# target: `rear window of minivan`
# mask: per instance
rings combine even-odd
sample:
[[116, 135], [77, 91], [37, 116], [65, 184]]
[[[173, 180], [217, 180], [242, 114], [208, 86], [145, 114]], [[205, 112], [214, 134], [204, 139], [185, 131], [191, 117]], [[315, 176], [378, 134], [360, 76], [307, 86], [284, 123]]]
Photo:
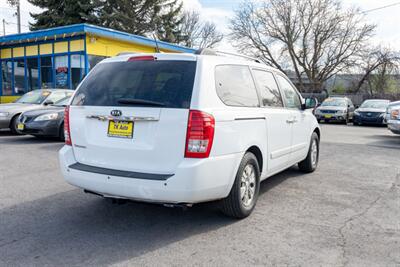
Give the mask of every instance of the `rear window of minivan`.
[[[195, 75], [196, 65], [196, 61], [153, 60], [155, 61], [108, 62], [101, 63], [96, 66], [89, 74], [79, 87], [71, 105], [96, 106], [147, 106], [151, 103], [158, 103], [161, 107], [172, 108], [189, 108], [192, 94]], [[136, 100], [144, 100], [142, 101], [121, 101], [121, 99]]]

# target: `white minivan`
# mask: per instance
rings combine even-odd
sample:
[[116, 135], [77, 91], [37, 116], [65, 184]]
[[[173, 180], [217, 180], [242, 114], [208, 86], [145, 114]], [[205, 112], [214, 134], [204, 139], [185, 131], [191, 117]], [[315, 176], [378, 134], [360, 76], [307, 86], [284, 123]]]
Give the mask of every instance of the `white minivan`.
[[127, 199], [173, 205], [190, 205], [201, 202], [220, 200], [221, 208], [225, 214], [239, 218], [247, 217], [254, 208], [257, 201], [261, 181], [297, 163], [301, 171], [312, 172], [318, 167], [320, 128], [311, 111], [316, 102], [311, 99], [303, 99], [288, 78], [278, 70], [244, 58], [212, 55], [208, 50], [207, 54], [170, 54], [166, 53], [144, 54], [126, 54], [104, 60], [96, 66], [81, 83], [65, 113], [65, 135], [66, 143], [59, 153], [61, 169], [66, 181], [90, 193], [113, 199]]

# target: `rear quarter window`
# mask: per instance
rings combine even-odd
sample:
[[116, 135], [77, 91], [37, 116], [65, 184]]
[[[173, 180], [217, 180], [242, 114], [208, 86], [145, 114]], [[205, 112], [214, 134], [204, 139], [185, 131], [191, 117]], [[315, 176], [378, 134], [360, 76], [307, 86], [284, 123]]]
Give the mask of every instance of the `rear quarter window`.
[[254, 82], [252, 78], [250, 70], [248, 66], [238, 65], [220, 65], [215, 67], [215, 74], [216, 90], [218, 95], [222, 102], [229, 106], [257, 107], [259, 106], [259, 101]]
[[[122, 106], [127, 105], [119, 103], [119, 99], [136, 99], [150, 101], [160, 103], [167, 108], [189, 108], [193, 89], [196, 67], [196, 61], [184, 61], [157, 60], [153, 61], [107, 62], [99, 64], [90, 72], [88, 76], [82, 83], [72, 102], [72, 105], [95, 106]], [[134, 104], [136, 106], [141, 104]]]

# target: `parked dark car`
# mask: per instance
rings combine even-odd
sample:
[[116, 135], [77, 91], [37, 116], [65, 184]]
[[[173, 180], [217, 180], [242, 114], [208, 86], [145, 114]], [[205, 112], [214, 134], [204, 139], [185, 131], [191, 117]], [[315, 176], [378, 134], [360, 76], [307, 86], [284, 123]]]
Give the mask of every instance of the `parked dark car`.
[[324, 100], [321, 104], [315, 111], [315, 115], [318, 121], [324, 120], [326, 122], [334, 121], [347, 123], [353, 119], [354, 106], [352, 102], [349, 98], [345, 97], [331, 97]]
[[18, 125], [18, 131], [23, 134], [28, 134], [39, 137], [56, 137], [64, 141], [64, 113], [65, 107], [68, 103], [71, 96], [68, 96], [51, 105], [45, 106], [39, 109], [34, 110], [25, 112], [20, 115]]
[[391, 100], [377, 99], [370, 99], [364, 101], [359, 108], [354, 111], [354, 116], [353, 121], [354, 125], [369, 124], [381, 125], [385, 124], [385, 114], [388, 106]]

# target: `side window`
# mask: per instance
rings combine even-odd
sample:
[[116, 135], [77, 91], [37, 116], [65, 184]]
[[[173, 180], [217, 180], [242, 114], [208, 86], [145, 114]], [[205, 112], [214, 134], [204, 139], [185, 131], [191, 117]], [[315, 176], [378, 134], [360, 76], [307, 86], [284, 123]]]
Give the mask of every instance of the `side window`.
[[248, 66], [232, 65], [221, 65], [215, 67], [215, 73], [216, 87], [217, 93], [220, 98], [226, 105], [233, 106], [240, 106], [255, 107], [259, 106], [259, 102], [255, 86]]
[[283, 104], [281, 95], [278, 88], [277, 84], [273, 75], [271, 72], [260, 70], [253, 70], [254, 75], [257, 82], [260, 88], [260, 92], [261, 100], [263, 106], [276, 107], [283, 107]]
[[284, 95], [286, 107], [291, 108], [301, 108], [301, 100], [296, 90], [288, 81], [288, 80], [280, 75], [277, 75], [277, 78], [281, 87], [281, 89]]

